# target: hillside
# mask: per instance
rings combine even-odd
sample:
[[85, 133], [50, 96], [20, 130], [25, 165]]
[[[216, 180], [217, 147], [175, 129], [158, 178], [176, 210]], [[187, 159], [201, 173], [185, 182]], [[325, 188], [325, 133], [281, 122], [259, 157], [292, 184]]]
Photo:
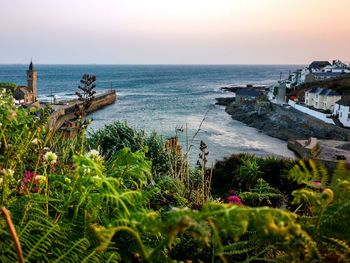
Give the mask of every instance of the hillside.
[[332, 89], [338, 92], [339, 94], [344, 95], [350, 95], [350, 74], [346, 74], [339, 78], [321, 81], [317, 81], [308, 83], [305, 83], [297, 87], [297, 96], [300, 97], [304, 97], [304, 91], [310, 88], [315, 87], [319, 87]]

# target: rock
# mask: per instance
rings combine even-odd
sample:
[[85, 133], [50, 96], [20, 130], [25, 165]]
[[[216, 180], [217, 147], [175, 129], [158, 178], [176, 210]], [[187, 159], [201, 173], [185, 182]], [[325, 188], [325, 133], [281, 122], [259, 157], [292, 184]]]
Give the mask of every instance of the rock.
[[315, 137], [319, 139], [329, 139], [341, 141], [350, 141], [350, 130], [333, 125], [328, 124], [311, 116], [291, 108], [289, 109], [267, 102], [262, 103], [260, 102], [246, 101], [242, 103], [231, 103], [226, 106], [226, 112], [232, 116], [232, 118], [242, 122], [250, 126], [258, 129], [269, 135], [283, 140]]
[[235, 101], [235, 97], [226, 97], [224, 98], [216, 98], [216, 102], [217, 100], [216, 104], [219, 105], [225, 106]]

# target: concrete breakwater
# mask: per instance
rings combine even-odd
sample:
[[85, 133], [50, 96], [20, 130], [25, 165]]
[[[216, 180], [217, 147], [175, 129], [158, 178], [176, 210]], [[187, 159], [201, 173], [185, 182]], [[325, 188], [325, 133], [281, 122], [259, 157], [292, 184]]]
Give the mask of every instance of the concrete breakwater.
[[[54, 111], [51, 115], [50, 120], [50, 127], [54, 127], [57, 129], [61, 127], [65, 122], [72, 120], [76, 118], [75, 111], [76, 113], [76, 105], [82, 105], [83, 102], [76, 99], [77, 100], [72, 100], [68, 101], [61, 105], [52, 105]], [[114, 103], [117, 98], [116, 90], [112, 90], [101, 94], [96, 95], [92, 103], [87, 112], [90, 113], [109, 105]]]

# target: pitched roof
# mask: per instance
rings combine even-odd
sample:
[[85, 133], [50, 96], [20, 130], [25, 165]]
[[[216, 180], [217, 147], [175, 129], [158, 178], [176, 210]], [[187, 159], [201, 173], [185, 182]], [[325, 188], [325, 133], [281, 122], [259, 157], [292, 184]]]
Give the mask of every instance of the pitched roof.
[[313, 88], [306, 90], [305, 91], [305, 92], [312, 93], [318, 93], [320, 88], [318, 87], [313, 87]]
[[28, 87], [24, 86], [19, 86], [15, 89], [18, 91], [20, 91], [24, 93], [24, 94], [29, 93]]
[[330, 89], [329, 89], [317, 87], [314, 87], [310, 89], [305, 91], [305, 92], [315, 94], [327, 96], [342, 96], [335, 91]]
[[313, 61], [309, 66], [309, 68], [322, 68], [326, 66], [331, 65], [328, 61]]
[[238, 89], [236, 92], [236, 96], [239, 95], [239, 96], [243, 96], [256, 97], [260, 95], [260, 93], [254, 89], [253, 89], [241, 88], [243, 89]]

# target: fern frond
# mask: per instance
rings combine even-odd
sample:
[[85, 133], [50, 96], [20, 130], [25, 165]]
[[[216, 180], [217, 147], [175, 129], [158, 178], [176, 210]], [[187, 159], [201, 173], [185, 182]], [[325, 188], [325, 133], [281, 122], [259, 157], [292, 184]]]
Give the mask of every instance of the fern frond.
[[54, 261], [52, 262], [57, 263], [61, 262], [65, 262], [69, 261], [66, 259], [70, 259], [70, 260], [75, 257], [76, 254], [82, 253], [88, 249], [90, 245], [89, 241], [85, 238], [83, 238], [75, 242], [71, 246], [66, 252]]
[[342, 240], [330, 237], [331, 238], [326, 238], [331, 241], [339, 247], [345, 254], [350, 256], [350, 247], [347, 242], [346, 242]]
[[30, 236], [32, 237], [29, 237], [28, 241], [24, 242], [24, 243], [29, 251], [24, 255], [27, 260], [31, 260], [33, 256], [34, 257], [40, 257], [40, 255], [45, 254], [50, 248], [50, 247], [55, 240], [60, 236], [60, 229], [58, 225], [52, 225], [50, 228], [46, 229], [43, 225], [39, 225], [39, 227], [41, 226], [42, 228], [46, 230], [41, 237], [41, 238]]

